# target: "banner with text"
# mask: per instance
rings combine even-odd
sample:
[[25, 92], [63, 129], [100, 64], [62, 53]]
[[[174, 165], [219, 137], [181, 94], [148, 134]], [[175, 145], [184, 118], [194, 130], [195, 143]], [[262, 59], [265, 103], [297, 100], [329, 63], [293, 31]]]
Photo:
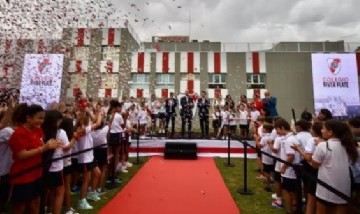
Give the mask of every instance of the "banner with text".
[[28, 54], [25, 56], [20, 92], [20, 102], [25, 102], [29, 104], [38, 104], [46, 109], [51, 103], [55, 102], [59, 102], [60, 96], [61, 85], [63, 66], [63, 62], [64, 56], [61, 54]]
[[316, 115], [323, 107], [329, 109], [335, 117], [352, 117], [356, 115], [360, 107], [359, 96], [359, 88], [356, 55], [354, 54], [312, 54], [312, 75], [313, 81], [314, 103]]

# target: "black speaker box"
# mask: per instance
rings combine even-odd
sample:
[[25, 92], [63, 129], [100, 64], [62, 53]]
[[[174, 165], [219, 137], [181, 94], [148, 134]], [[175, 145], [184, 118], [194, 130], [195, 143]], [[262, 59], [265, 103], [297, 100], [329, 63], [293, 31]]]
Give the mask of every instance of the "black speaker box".
[[164, 158], [167, 159], [197, 159], [197, 144], [195, 143], [175, 142], [166, 142], [165, 145]]

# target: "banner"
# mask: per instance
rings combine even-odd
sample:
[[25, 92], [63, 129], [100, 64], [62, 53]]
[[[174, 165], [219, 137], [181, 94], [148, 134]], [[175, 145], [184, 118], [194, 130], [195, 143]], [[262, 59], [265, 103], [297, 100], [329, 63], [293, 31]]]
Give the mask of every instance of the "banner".
[[29, 104], [38, 104], [46, 109], [51, 103], [55, 102], [59, 102], [62, 76], [63, 66], [63, 60], [64, 56], [61, 54], [26, 54], [24, 62], [20, 92], [20, 103], [25, 102]]
[[356, 55], [354, 54], [312, 54], [312, 73], [313, 81], [314, 103], [316, 115], [323, 107], [329, 109], [335, 117], [352, 117], [356, 113], [360, 106], [359, 97], [359, 88]]

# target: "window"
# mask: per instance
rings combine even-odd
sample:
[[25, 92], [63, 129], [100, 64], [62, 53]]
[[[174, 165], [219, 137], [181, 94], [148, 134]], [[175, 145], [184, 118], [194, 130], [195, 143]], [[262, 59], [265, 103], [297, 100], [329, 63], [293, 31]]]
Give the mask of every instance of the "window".
[[226, 84], [226, 74], [209, 74], [209, 84]]
[[150, 75], [148, 74], [132, 74], [132, 83], [135, 84], [149, 84], [150, 82]]
[[77, 60], [85, 60], [89, 59], [89, 47], [74, 47], [74, 59]]
[[120, 56], [120, 48], [116, 47], [103, 47], [103, 59], [106, 60], [111, 59], [115, 60], [119, 60]]
[[156, 80], [157, 84], [174, 84], [175, 82], [175, 75], [173, 74], [157, 74], [156, 76]]
[[266, 78], [265, 79], [265, 74], [247, 74], [247, 84], [265, 84]]

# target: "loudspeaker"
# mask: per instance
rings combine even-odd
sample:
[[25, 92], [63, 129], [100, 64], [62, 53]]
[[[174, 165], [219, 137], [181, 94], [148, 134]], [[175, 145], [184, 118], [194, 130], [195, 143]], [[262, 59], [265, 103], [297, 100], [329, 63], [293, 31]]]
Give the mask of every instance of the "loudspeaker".
[[165, 145], [164, 158], [167, 159], [197, 159], [197, 145], [196, 143], [174, 142], [166, 142]]

